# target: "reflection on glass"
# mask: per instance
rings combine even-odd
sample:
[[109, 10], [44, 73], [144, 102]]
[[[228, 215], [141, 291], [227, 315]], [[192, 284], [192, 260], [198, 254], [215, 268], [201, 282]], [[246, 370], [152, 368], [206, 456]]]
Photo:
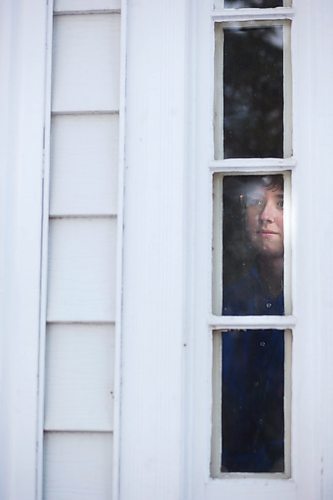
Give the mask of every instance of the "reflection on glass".
[[223, 119], [224, 135], [224, 158], [277, 157], [283, 157], [283, 26], [272, 26], [256, 28], [224, 28], [223, 60], [224, 70], [223, 77], [224, 99], [223, 103], [224, 115]]
[[283, 201], [284, 190], [282, 175], [249, 176], [226, 176], [223, 181], [223, 315], [284, 315], [283, 277], [284, 257]]
[[267, 8], [282, 7], [283, 5], [283, 0], [224, 0], [224, 7], [227, 8]]
[[231, 330], [222, 334], [222, 453], [221, 472], [285, 472], [284, 451], [284, 332], [277, 330], [247, 330], [243, 331]]

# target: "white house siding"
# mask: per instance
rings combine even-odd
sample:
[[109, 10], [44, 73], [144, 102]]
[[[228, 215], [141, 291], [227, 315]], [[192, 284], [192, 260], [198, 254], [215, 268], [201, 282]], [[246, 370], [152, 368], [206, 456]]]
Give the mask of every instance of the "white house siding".
[[[211, 292], [210, 256], [211, 186], [202, 181], [210, 167], [218, 167], [207, 154], [212, 136], [213, 89], [206, 82], [213, 79], [213, 2], [209, 0], [124, 0], [121, 5], [113, 0], [54, 0], [54, 37], [48, 41], [46, 26], [51, 0], [1, 0], [0, 5], [0, 131], [0, 326], [0, 500], [247, 500], [252, 499], [333, 500], [333, 416], [332, 239], [333, 75], [332, 0], [293, 0], [293, 134], [294, 138], [292, 234], [294, 238], [292, 287], [295, 319], [292, 365], [292, 480], [241, 479], [227, 480], [209, 478], [211, 375], [210, 330], [219, 323], [205, 304]], [[118, 133], [124, 143], [124, 114], [117, 110], [125, 108], [124, 85], [119, 86], [119, 34], [120, 16], [122, 20], [121, 38], [126, 31], [126, 169], [117, 169]], [[124, 220], [123, 282], [119, 272], [120, 227]], [[50, 131], [45, 109], [49, 109], [50, 84], [53, 92]], [[126, 190], [117, 192], [117, 178], [124, 176]], [[50, 76], [47, 65], [53, 45], [53, 72]], [[120, 364], [121, 368], [121, 414], [119, 408]], [[122, 337], [121, 360], [118, 338]], [[125, 79], [123, 55], [121, 75]], [[44, 298], [48, 280], [48, 302]]]
[[57, 0], [54, 4], [52, 54], [52, 86], [50, 140], [49, 224], [45, 364], [44, 452], [43, 500], [111, 500], [112, 494], [113, 414], [116, 277], [117, 216], [117, 182], [119, 119], [120, 0]]

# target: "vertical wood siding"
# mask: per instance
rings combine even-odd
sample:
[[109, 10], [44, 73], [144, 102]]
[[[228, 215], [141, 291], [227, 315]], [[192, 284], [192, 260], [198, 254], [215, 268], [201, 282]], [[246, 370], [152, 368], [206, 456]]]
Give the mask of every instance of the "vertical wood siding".
[[120, 7], [119, 0], [56, 0], [55, 5], [53, 45], [49, 230], [47, 325], [46, 332], [44, 442], [44, 472], [43, 499], [48, 500], [110, 500], [112, 496], [113, 406], [114, 370], [117, 207], [117, 188], [119, 105]]

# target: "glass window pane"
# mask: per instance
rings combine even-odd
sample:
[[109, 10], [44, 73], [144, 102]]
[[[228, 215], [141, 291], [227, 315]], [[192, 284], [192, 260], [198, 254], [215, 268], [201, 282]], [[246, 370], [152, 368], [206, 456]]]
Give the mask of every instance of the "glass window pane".
[[224, 7], [227, 8], [269, 8], [280, 7], [284, 6], [284, 4], [283, 0], [224, 0]]
[[243, 330], [239, 329], [213, 330], [213, 401], [211, 473], [212, 477], [220, 477], [234, 473], [265, 474], [275, 478], [290, 478], [291, 466], [290, 462], [291, 422], [291, 374], [292, 352], [292, 334], [291, 330], [267, 329]]
[[242, 27], [224, 28], [223, 33], [223, 130], [224, 158], [279, 157], [283, 157], [283, 28], [280, 24], [268, 27]]
[[251, 175], [225, 176], [223, 180], [223, 254], [222, 261], [223, 272], [222, 315], [284, 315], [284, 216], [283, 209], [284, 187], [284, 179], [281, 174], [273, 175]]
[[231, 330], [222, 334], [222, 445], [221, 472], [285, 472], [284, 442], [285, 428], [284, 416], [285, 372], [284, 364], [285, 354], [284, 332], [279, 330]]
[[287, 7], [292, 7], [292, 0], [214, 0], [214, 9], [227, 8], [237, 9], [242, 8], [264, 8]]

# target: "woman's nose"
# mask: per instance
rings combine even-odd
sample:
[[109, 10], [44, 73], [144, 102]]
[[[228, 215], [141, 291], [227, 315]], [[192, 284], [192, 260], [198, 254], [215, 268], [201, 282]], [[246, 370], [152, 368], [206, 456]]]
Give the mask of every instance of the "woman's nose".
[[274, 204], [268, 201], [268, 202], [265, 203], [259, 217], [261, 221], [270, 222], [274, 222], [275, 218], [275, 208]]

